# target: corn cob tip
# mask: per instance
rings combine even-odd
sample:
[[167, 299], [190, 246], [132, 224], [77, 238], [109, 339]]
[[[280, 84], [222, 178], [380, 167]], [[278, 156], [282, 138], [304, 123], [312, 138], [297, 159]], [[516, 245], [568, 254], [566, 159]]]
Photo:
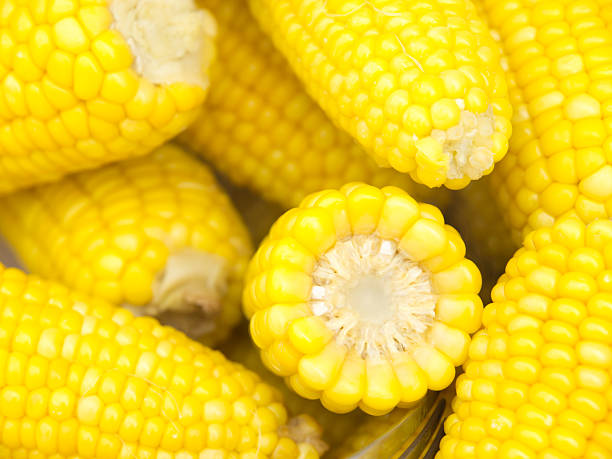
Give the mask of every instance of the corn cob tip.
[[303, 414], [290, 418], [286, 424], [280, 426], [278, 432], [279, 436], [289, 438], [295, 442], [300, 448], [300, 459], [305, 459], [310, 457], [312, 450], [316, 451], [317, 455], [322, 456], [329, 448], [326, 442], [322, 439], [323, 431], [321, 427], [313, 417]]
[[[489, 104], [488, 110], [480, 114], [476, 114], [463, 108], [460, 112], [457, 124], [445, 130], [437, 129], [432, 130], [431, 137], [441, 146], [446, 162], [446, 178], [452, 180], [479, 180], [494, 164], [493, 135], [495, 131], [495, 117], [492, 108]], [[465, 106], [463, 99], [456, 99], [456, 103], [460, 108]], [[417, 140], [417, 151], [421, 150]]]
[[146, 306], [132, 306], [126, 305], [132, 312], [155, 316], [164, 324], [173, 326], [191, 336], [203, 336], [212, 332], [216, 325], [216, 320], [222, 308], [222, 300], [227, 288], [227, 282], [229, 275], [225, 259], [216, 255], [193, 249], [183, 249], [169, 255], [165, 267], [157, 276], [152, 287], [153, 293], [152, 301]]
[[195, 0], [174, 0], [170, 2], [163, 0], [114, 0], [109, 7], [114, 20], [112, 26], [125, 37], [134, 57], [134, 68], [137, 73], [151, 82], [157, 84], [187, 83], [205, 88], [209, 86], [207, 71], [215, 53], [213, 42], [217, 32], [216, 22], [211, 13], [197, 6]]

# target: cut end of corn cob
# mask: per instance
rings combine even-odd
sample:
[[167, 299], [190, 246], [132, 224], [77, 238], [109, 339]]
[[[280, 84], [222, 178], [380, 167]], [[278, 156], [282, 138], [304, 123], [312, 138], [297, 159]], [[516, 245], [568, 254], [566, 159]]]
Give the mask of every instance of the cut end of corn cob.
[[310, 93], [332, 119], [354, 137], [382, 165], [409, 174], [416, 181], [431, 187], [447, 186], [456, 190], [491, 172], [495, 164], [506, 154], [511, 128], [510, 124], [511, 110], [502, 68], [499, 64], [500, 46], [493, 41], [485, 24], [478, 16], [471, 1], [391, 1], [387, 2], [250, 0], [252, 12], [285, 56]]
[[316, 447], [325, 450], [318, 437], [319, 429], [313, 419], [305, 417], [287, 423], [288, 416], [279, 394], [252, 372], [228, 360], [222, 355], [149, 317], [135, 317], [127, 310], [75, 293], [60, 285], [46, 282], [15, 269], [5, 269], [0, 268], [0, 457], [96, 457], [108, 459], [156, 457], [189, 459], [243, 457], [315, 459], [319, 457]]
[[138, 74], [153, 83], [166, 85], [181, 82], [207, 88], [208, 84], [207, 70], [214, 56], [214, 46], [213, 41], [216, 35], [216, 24], [212, 15], [206, 10], [199, 8], [194, 0], [174, 0], [170, 2], [163, 0], [113, 0], [109, 6], [114, 20], [111, 26], [116, 29], [125, 37], [134, 57], [133, 67]]
[[262, 360], [275, 373], [282, 376], [297, 393], [307, 398], [318, 399], [331, 411], [342, 413], [358, 407], [370, 414], [381, 415], [398, 406], [408, 406], [423, 397], [428, 389], [441, 390], [451, 383], [455, 374], [454, 368], [465, 360], [470, 334], [479, 327], [482, 304], [478, 294], [481, 284], [480, 273], [474, 264], [464, 258], [465, 247], [458, 233], [445, 223], [438, 208], [417, 202], [402, 190], [392, 187], [379, 188], [352, 182], [339, 191], [329, 190], [308, 196], [299, 207], [284, 214], [274, 225], [249, 266], [243, 299], [245, 311], [250, 318], [251, 337], [261, 350]]
[[335, 336], [336, 343], [365, 359], [380, 359], [399, 350], [407, 349], [425, 343], [425, 334], [433, 323], [436, 301], [429, 273], [405, 252], [399, 249], [397, 242], [374, 235], [356, 235], [337, 242], [333, 247], [319, 257], [311, 274], [313, 280], [309, 305], [314, 315], [319, 316], [325, 325]]
[[72, 175], [54, 183], [22, 191], [0, 199], [0, 230], [11, 244], [25, 265], [34, 273], [63, 282], [78, 291], [129, 307], [135, 314], [150, 314], [209, 344], [221, 340], [241, 318], [240, 303], [242, 280], [252, 248], [248, 233], [228, 197], [217, 183], [213, 174], [204, 164], [174, 145], [166, 144], [148, 156], [118, 163], [95, 170]]
[[192, 336], [205, 336], [214, 332], [223, 306], [223, 298], [226, 293], [230, 274], [227, 268], [227, 261], [219, 256], [192, 249], [183, 249], [169, 255], [164, 268], [156, 277], [152, 287], [153, 298], [151, 302], [142, 308], [138, 307], [144, 314], [156, 316], [162, 323], [172, 326], [187, 333]]
[[[491, 105], [484, 113], [478, 114], [465, 110], [461, 110], [457, 124], [445, 130], [433, 129], [430, 136], [441, 145], [443, 154], [447, 160], [446, 173], [447, 179], [457, 180], [461, 181], [466, 179], [477, 180], [483, 176], [485, 172], [491, 170], [495, 162], [492, 137], [495, 131], [495, 119]], [[428, 151], [423, 151], [422, 143], [416, 142], [417, 152], [427, 155]], [[464, 106], [464, 102], [460, 99], [455, 102], [460, 106]]]
[[513, 255], [492, 293], [493, 302], [484, 309], [482, 330], [475, 334], [471, 342], [463, 373], [456, 380], [457, 397], [453, 401], [453, 413], [447, 420], [438, 458], [494, 457], [503, 458], [611, 458], [612, 451], [612, 220], [602, 219], [586, 225], [576, 217], [559, 219], [552, 227], [535, 230], [527, 236], [522, 247]]

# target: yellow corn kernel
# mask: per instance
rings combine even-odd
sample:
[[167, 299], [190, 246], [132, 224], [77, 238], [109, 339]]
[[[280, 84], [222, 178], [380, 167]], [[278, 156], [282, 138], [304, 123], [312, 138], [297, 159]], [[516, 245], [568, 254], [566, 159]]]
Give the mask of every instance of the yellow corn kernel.
[[606, 1], [569, 3], [540, 0], [534, 3], [527, 0], [511, 1], [477, 0], [477, 5], [496, 34], [507, 57], [504, 63], [514, 113], [509, 153], [492, 175], [491, 182], [500, 210], [516, 244], [533, 229], [551, 225], [557, 220], [569, 215], [577, 216], [587, 223], [597, 219], [610, 217], [612, 190], [609, 185], [610, 170], [610, 132], [607, 128], [609, 114], [605, 108], [612, 90], [612, 85], [606, 76], [612, 60], [612, 55], [600, 52], [612, 44], [612, 33], [607, 22], [599, 18], [606, 7]]
[[[317, 458], [327, 448], [320, 438], [321, 429], [312, 418], [304, 415], [288, 420], [285, 408], [280, 402], [280, 394], [251, 371], [197, 342], [149, 317], [135, 317], [128, 311], [74, 292], [63, 286], [25, 275], [17, 270], [0, 267], [0, 317], [12, 317], [18, 328], [3, 320], [0, 335], [12, 337], [22, 344], [19, 350], [3, 342], [0, 353], [7, 356], [6, 361], [0, 361], [2, 371], [11, 379], [0, 379], [0, 435], [3, 447], [0, 451], [3, 457], [130, 457], [130, 452], [138, 451], [138, 457], [201, 457], [209, 449], [224, 455], [236, 455], [261, 444], [258, 457], [272, 458], [278, 448], [289, 451], [304, 449], [310, 457]], [[38, 329], [63, 333], [60, 343], [63, 350], [61, 356], [49, 357], [23, 347], [26, 342], [36, 342]], [[21, 375], [17, 364], [22, 358], [35, 364], [25, 382], [17, 380]], [[140, 367], [150, 361], [150, 373], [145, 377], [134, 375], [136, 361]], [[31, 386], [35, 372], [48, 371], [48, 377]], [[80, 324], [71, 329], [68, 318]], [[89, 355], [89, 361], [83, 364], [85, 355]]]
[[[442, 191], [433, 192], [415, 184], [408, 176], [389, 169], [380, 168], [348, 135], [334, 125], [313, 100], [309, 97], [285, 60], [251, 15], [246, 0], [209, 0], [205, 5], [214, 15], [218, 23], [218, 58], [211, 70], [212, 83], [210, 94], [197, 119], [178, 140], [204, 157], [236, 184], [249, 187], [269, 200], [285, 207], [297, 206], [307, 194], [326, 188], [338, 188], [348, 181], [364, 181], [376, 186], [395, 185], [403, 188], [422, 200], [441, 202], [447, 198]], [[404, 98], [391, 95], [387, 103], [391, 110], [398, 111]]]
[[[240, 318], [239, 302], [243, 275], [251, 249], [248, 235], [239, 217], [205, 165], [190, 157], [178, 147], [167, 144], [148, 156], [73, 175], [55, 183], [23, 191], [0, 199], [0, 230], [10, 242], [21, 260], [34, 273], [62, 281], [76, 290], [138, 309], [211, 342], [223, 338]], [[44, 331], [44, 342], [50, 345], [63, 338]], [[42, 350], [49, 357], [56, 345]]]
[[[222, 343], [221, 350], [229, 359], [234, 360], [260, 375], [262, 379], [280, 392], [289, 415], [307, 414], [318, 421], [322, 428], [321, 437], [332, 449], [347, 437], [364, 419], [365, 415], [358, 411], [348, 414], [337, 415], [322, 407], [321, 403], [303, 398], [294, 393], [279, 377], [268, 371], [262, 363], [259, 350], [250, 340], [246, 331], [239, 329], [232, 339]], [[357, 391], [357, 400], [361, 398], [362, 384], [365, 377], [365, 366], [363, 361], [359, 360], [348, 359], [344, 362], [342, 371], [351, 377], [342, 379], [338, 385], [329, 391], [344, 397], [344, 401], [356, 405], [354, 392]], [[233, 418], [243, 424], [249, 423], [257, 408], [252, 398], [242, 397], [233, 403]], [[276, 414], [277, 418], [277, 423], [282, 424], [286, 422], [287, 415], [281, 405], [282, 412]], [[324, 394], [322, 400], [326, 400]]]
[[[600, 292], [594, 279], [611, 264], [602, 254], [612, 249], [612, 222], [606, 219], [586, 225], [576, 217], [556, 222], [552, 227], [539, 229], [529, 234], [524, 243], [507, 265], [506, 272], [494, 289], [493, 300], [484, 310], [484, 327], [471, 342], [464, 374], [458, 379], [453, 422], [446, 427], [446, 438], [477, 442], [492, 436], [499, 442], [498, 457], [590, 457], [588, 451], [601, 451], [604, 457], [612, 455], [610, 406], [604, 394], [609, 384], [609, 371], [612, 367], [611, 332], [607, 318], [608, 293]], [[449, 441], [441, 441], [440, 458], [462, 457]], [[565, 253], [565, 262], [559, 266], [549, 263], [552, 253]], [[491, 410], [479, 417], [474, 414], [483, 401], [491, 405]], [[509, 290], [510, 283], [524, 280], [522, 292]], [[550, 279], [556, 279], [559, 289], [551, 288]], [[568, 260], [575, 271], [567, 272]], [[598, 427], [601, 435], [594, 433]]]
[[[0, 109], [2, 116], [0, 150], [0, 192], [4, 194], [19, 189], [55, 180], [67, 174], [146, 154], [183, 130], [196, 116], [209, 87], [208, 71], [215, 52], [216, 24], [210, 13], [194, 0], [181, 0], [170, 5], [158, 0], [151, 2], [137, 0], [104, 2], [98, 5], [71, 0], [45, 3], [36, 2], [20, 5], [9, 2], [3, 8], [3, 30], [0, 42], [2, 61], [2, 77]], [[144, 120], [138, 138], [115, 128], [136, 120]], [[148, 100], [148, 111], [133, 109], [143, 104], [142, 86], [156, 88], [157, 98]], [[174, 97], [177, 86], [182, 88], [176, 104], [165, 103]], [[23, 122], [36, 125], [36, 131], [23, 130]], [[107, 124], [112, 116], [114, 125]]]
[[[307, 197], [298, 208], [292, 209], [278, 220], [250, 263], [243, 296], [245, 314], [250, 318], [251, 337], [261, 350], [264, 363], [272, 372], [285, 377], [293, 389], [305, 398], [320, 399], [325, 408], [342, 414], [358, 406], [368, 414], [383, 415], [399, 405], [405, 406], [416, 402], [425, 396], [428, 389], [441, 390], [453, 381], [456, 365], [461, 365], [467, 358], [469, 335], [480, 327], [482, 304], [477, 295], [481, 277], [474, 264], [463, 258], [462, 241], [457, 232], [445, 224], [443, 216], [436, 207], [417, 203], [401, 189], [390, 187], [380, 189], [361, 183], [349, 183], [337, 191], [326, 191]], [[335, 232], [332, 222], [349, 221], [349, 231]], [[309, 250], [315, 261], [291, 254]], [[444, 249], [454, 254], [445, 261], [439, 260]], [[322, 197], [334, 194], [333, 206]], [[286, 313], [291, 308], [299, 309], [300, 315]], [[440, 266], [439, 272], [431, 272], [427, 266]], [[280, 365], [288, 360], [293, 365]]]
[[470, 1], [454, 1], [451, 8], [435, 1], [384, 2], [380, 4], [358, 3], [348, 0], [319, 3], [259, 0], [250, 0], [251, 8], [255, 16], [304, 83], [308, 91], [334, 121], [357, 139], [379, 164], [409, 173], [418, 182], [433, 188], [444, 184], [453, 189], [460, 188], [490, 172], [507, 150], [509, 131], [504, 128], [511, 112], [503, 71], [499, 63], [500, 49]]

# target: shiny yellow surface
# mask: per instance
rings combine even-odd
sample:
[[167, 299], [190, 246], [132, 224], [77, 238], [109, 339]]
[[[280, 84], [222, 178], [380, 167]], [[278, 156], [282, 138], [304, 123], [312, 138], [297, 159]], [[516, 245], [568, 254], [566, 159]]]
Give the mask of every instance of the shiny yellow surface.
[[[140, 76], [133, 68], [134, 57], [128, 44], [130, 37], [124, 37], [112, 26], [113, 20], [108, 1], [69, 0], [48, 2], [1, 0], [0, 9], [0, 193], [56, 179], [70, 172], [93, 168], [106, 163], [145, 154], [180, 132], [192, 122], [206, 94], [206, 88], [181, 82], [157, 85]], [[205, 77], [209, 69], [203, 67], [202, 72]], [[211, 36], [207, 45], [213, 47]]]
[[333, 413], [321, 406], [318, 401], [309, 400], [299, 396], [286, 385], [283, 379], [269, 371], [262, 362], [259, 350], [252, 342], [248, 333], [248, 327], [239, 327], [219, 348], [227, 358], [243, 365], [248, 369], [255, 372], [267, 383], [279, 391], [289, 416], [301, 414], [306, 414], [317, 420], [322, 429], [322, 438], [330, 447], [329, 455], [334, 450], [360, 426], [370, 417], [358, 411], [345, 414], [339, 414]]
[[[455, 375], [455, 366], [461, 365], [467, 356], [469, 335], [479, 328], [482, 303], [478, 295], [481, 283], [480, 274], [475, 265], [464, 258], [465, 247], [453, 228], [445, 224], [442, 215], [435, 207], [418, 203], [400, 189], [391, 187], [381, 189], [353, 182], [340, 189], [323, 191], [307, 197], [300, 206], [287, 212], [275, 224], [250, 263], [243, 298], [245, 311], [250, 320], [251, 335], [269, 369], [285, 378], [294, 390], [306, 398], [319, 399], [330, 411], [347, 412], [358, 407], [371, 414], [385, 414], [395, 407], [409, 405], [422, 398], [428, 389], [441, 390], [451, 383]], [[417, 265], [425, 269], [434, 297], [429, 323], [418, 334], [402, 336], [405, 341], [392, 350], [384, 346], [379, 350], [373, 340], [367, 348], [367, 335], [359, 345], [350, 346], [330, 329], [329, 317], [314, 313], [313, 285], [316, 262], [332, 247], [355, 236], [368, 234], [384, 237], [397, 242], [399, 252], [417, 261]], [[330, 283], [341, 281], [341, 273], [330, 277]], [[414, 297], [400, 306], [409, 308]], [[363, 326], [367, 328], [369, 319], [363, 317]], [[367, 306], [375, 310], [376, 304], [372, 303]], [[407, 330], [415, 324], [405, 323]]]
[[599, 218], [609, 218], [612, 214], [612, 162], [610, 154], [612, 127], [612, 84], [610, 77], [612, 34], [610, 27], [609, 2], [605, 0], [587, 1], [479, 0], [488, 21], [498, 32], [508, 60], [510, 94], [515, 113], [509, 153], [492, 176], [496, 197], [506, 221], [512, 230], [515, 243], [520, 244], [522, 238], [533, 229], [549, 226], [565, 215], [576, 215], [587, 223]]
[[287, 414], [274, 389], [261, 381], [255, 373], [225, 359], [222, 355], [147, 317], [136, 318], [127, 311], [73, 292], [62, 286], [43, 281], [14, 269], [1, 269], [0, 274], [0, 427], [0, 458], [44, 457], [93, 457], [108, 458], [159, 457], [180, 459], [257, 457], [316, 458], [318, 454], [309, 443], [297, 444], [285, 435]]
[[[186, 249], [198, 254], [217, 256], [224, 265], [220, 281], [223, 285], [220, 313], [214, 318], [215, 326], [205, 334], [208, 342], [224, 337], [239, 319], [242, 279], [251, 251], [249, 235], [228, 198], [206, 166], [177, 147], [169, 144], [158, 149], [149, 156], [106, 166], [97, 170], [72, 175], [54, 183], [23, 191], [0, 199], [0, 229], [29, 270], [46, 278], [59, 280], [74, 289], [115, 303], [143, 307], [143, 313], [155, 313], [163, 305], [155, 304], [154, 285], [167, 268], [168, 259]], [[187, 272], [182, 275], [188, 279], [194, 272]]]
[[493, 302], [486, 307], [483, 314], [484, 328], [475, 335], [471, 343], [464, 373], [456, 379], [457, 396], [453, 403], [454, 413], [446, 422], [446, 436], [442, 441], [438, 458], [603, 458], [612, 457], [612, 385], [612, 295], [612, 222], [602, 219], [587, 226], [575, 217], [558, 220], [553, 227], [536, 230], [527, 237], [523, 247], [516, 252], [492, 293]]
[[[380, 164], [409, 174], [416, 181], [431, 187], [446, 185], [453, 189], [465, 187], [471, 180], [491, 172], [493, 165], [505, 155], [510, 129], [511, 110], [503, 73], [499, 64], [499, 49], [469, 0], [436, 1], [360, 0], [315, 1], [295, 0], [250, 0], [251, 10], [286, 58], [308, 91], [333, 121], [352, 135]], [[463, 170], [473, 166], [479, 170], [454, 174], [451, 167], [456, 158], [448, 156], [440, 137], [444, 132], [454, 139], [473, 134], [477, 138], [462, 152], [459, 168]]]
[[212, 84], [209, 96], [198, 118], [186, 132], [179, 137], [180, 141], [204, 157], [237, 184], [251, 189], [286, 208], [296, 206], [308, 194], [322, 189], [339, 187], [350, 181], [364, 181], [376, 186], [395, 185], [403, 188], [423, 200], [429, 201], [441, 198], [441, 192], [434, 193], [416, 184], [407, 176], [388, 169], [379, 168], [376, 164], [349, 135], [336, 128], [314, 101], [310, 98], [282, 55], [277, 51], [251, 15], [246, 0], [210, 0], [204, 4], [216, 17], [218, 25], [218, 57], [211, 71]]

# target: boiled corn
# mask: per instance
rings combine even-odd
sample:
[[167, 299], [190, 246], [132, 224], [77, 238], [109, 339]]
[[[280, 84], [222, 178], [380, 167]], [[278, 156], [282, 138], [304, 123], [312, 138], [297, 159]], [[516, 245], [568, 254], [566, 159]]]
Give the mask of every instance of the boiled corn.
[[485, 308], [483, 316], [484, 329], [477, 333], [470, 344], [469, 358], [456, 382], [457, 396], [453, 403], [454, 412], [445, 423], [446, 436], [442, 441], [438, 458], [611, 458], [612, 452], [612, 221], [599, 220], [587, 226], [575, 217], [560, 220], [551, 228], [541, 228], [528, 235], [522, 248], [516, 252], [492, 293], [493, 303]]
[[197, 120], [180, 138], [181, 142], [200, 154], [237, 184], [248, 187], [286, 208], [296, 206], [308, 194], [325, 188], [337, 188], [350, 181], [364, 181], [376, 186], [395, 185], [405, 189], [422, 200], [431, 201], [437, 197], [424, 187], [417, 185], [407, 176], [392, 170], [380, 168], [349, 135], [335, 127], [313, 100], [309, 97], [283, 57], [276, 49], [249, 12], [246, 0], [207, 0], [204, 4], [216, 17], [218, 24], [218, 57], [211, 71], [212, 85], [210, 94]]
[[456, 367], [464, 362], [471, 333], [479, 329], [482, 304], [478, 294], [482, 281], [477, 267], [464, 257], [465, 247], [458, 233], [444, 222], [441, 212], [432, 205], [418, 203], [402, 190], [392, 187], [379, 188], [352, 182], [339, 190], [327, 190], [308, 196], [300, 206], [287, 212], [277, 221], [249, 264], [243, 299], [253, 341], [261, 349], [262, 361], [275, 373], [282, 376], [295, 391], [306, 398], [319, 399], [327, 409], [340, 413], [351, 411], [358, 406], [368, 413], [381, 416], [397, 406], [409, 406], [424, 397], [428, 389], [440, 390], [452, 383]]
[[308, 91], [335, 122], [354, 136], [379, 163], [410, 174], [415, 181], [433, 187], [445, 185], [456, 190], [492, 171], [493, 167], [505, 154], [511, 129], [510, 122], [511, 111], [503, 72], [499, 64], [499, 47], [491, 38], [484, 22], [478, 17], [471, 0], [249, 0], [254, 14], [305, 84]]
[[[183, 334], [148, 317], [136, 318], [129, 312], [99, 300], [75, 294], [63, 286], [46, 282], [15, 269], [1, 269], [0, 274], [0, 458], [44, 457], [57, 458], [79, 457], [118, 458], [150, 457], [184, 459], [256, 457], [311, 458], [319, 457], [315, 447], [321, 447], [316, 430], [306, 418], [288, 422], [286, 411], [273, 389], [244, 367], [226, 360], [223, 355], [189, 339]], [[300, 439], [298, 444], [287, 435], [293, 435]]]
[[559, 217], [576, 215], [586, 222], [612, 216], [612, 49], [612, 21], [608, 21], [610, 6], [607, 0], [582, 1], [506, 0], [480, 0], [490, 25], [497, 29], [508, 57], [512, 104], [516, 108], [509, 154], [492, 175], [492, 182], [502, 213], [512, 230], [516, 244], [533, 229], [552, 225]]
[[74, 289], [119, 304], [130, 305], [135, 313], [157, 315], [163, 322], [177, 326], [195, 337], [205, 337], [207, 344], [220, 339], [239, 321], [242, 279], [251, 251], [249, 236], [227, 197], [219, 187], [207, 167], [171, 144], [158, 148], [152, 155], [69, 176], [59, 181], [0, 198], [0, 230], [14, 248], [26, 267], [35, 273], [51, 279], [59, 280]]
[[[244, 326], [233, 332], [231, 337], [218, 348], [228, 359], [240, 364], [257, 374], [266, 383], [278, 390], [282, 397], [283, 402], [290, 416], [304, 414], [316, 419], [322, 430], [321, 436], [325, 443], [330, 447], [330, 451], [334, 451], [337, 447], [355, 432], [356, 426], [361, 426], [369, 417], [360, 411], [344, 414], [336, 414], [324, 409], [318, 401], [309, 400], [299, 396], [286, 385], [282, 378], [269, 371], [263, 364], [259, 350], [252, 342], [249, 336], [248, 327]], [[398, 410], [402, 412], [406, 410]]]
[[195, 117], [208, 89], [208, 68], [214, 55], [215, 22], [208, 11], [197, 6], [195, 0], [116, 0], [94, 1], [85, 0], [29, 1], [0, 0], [0, 193], [55, 179], [70, 172], [91, 168], [113, 161], [147, 153], [184, 129]]

